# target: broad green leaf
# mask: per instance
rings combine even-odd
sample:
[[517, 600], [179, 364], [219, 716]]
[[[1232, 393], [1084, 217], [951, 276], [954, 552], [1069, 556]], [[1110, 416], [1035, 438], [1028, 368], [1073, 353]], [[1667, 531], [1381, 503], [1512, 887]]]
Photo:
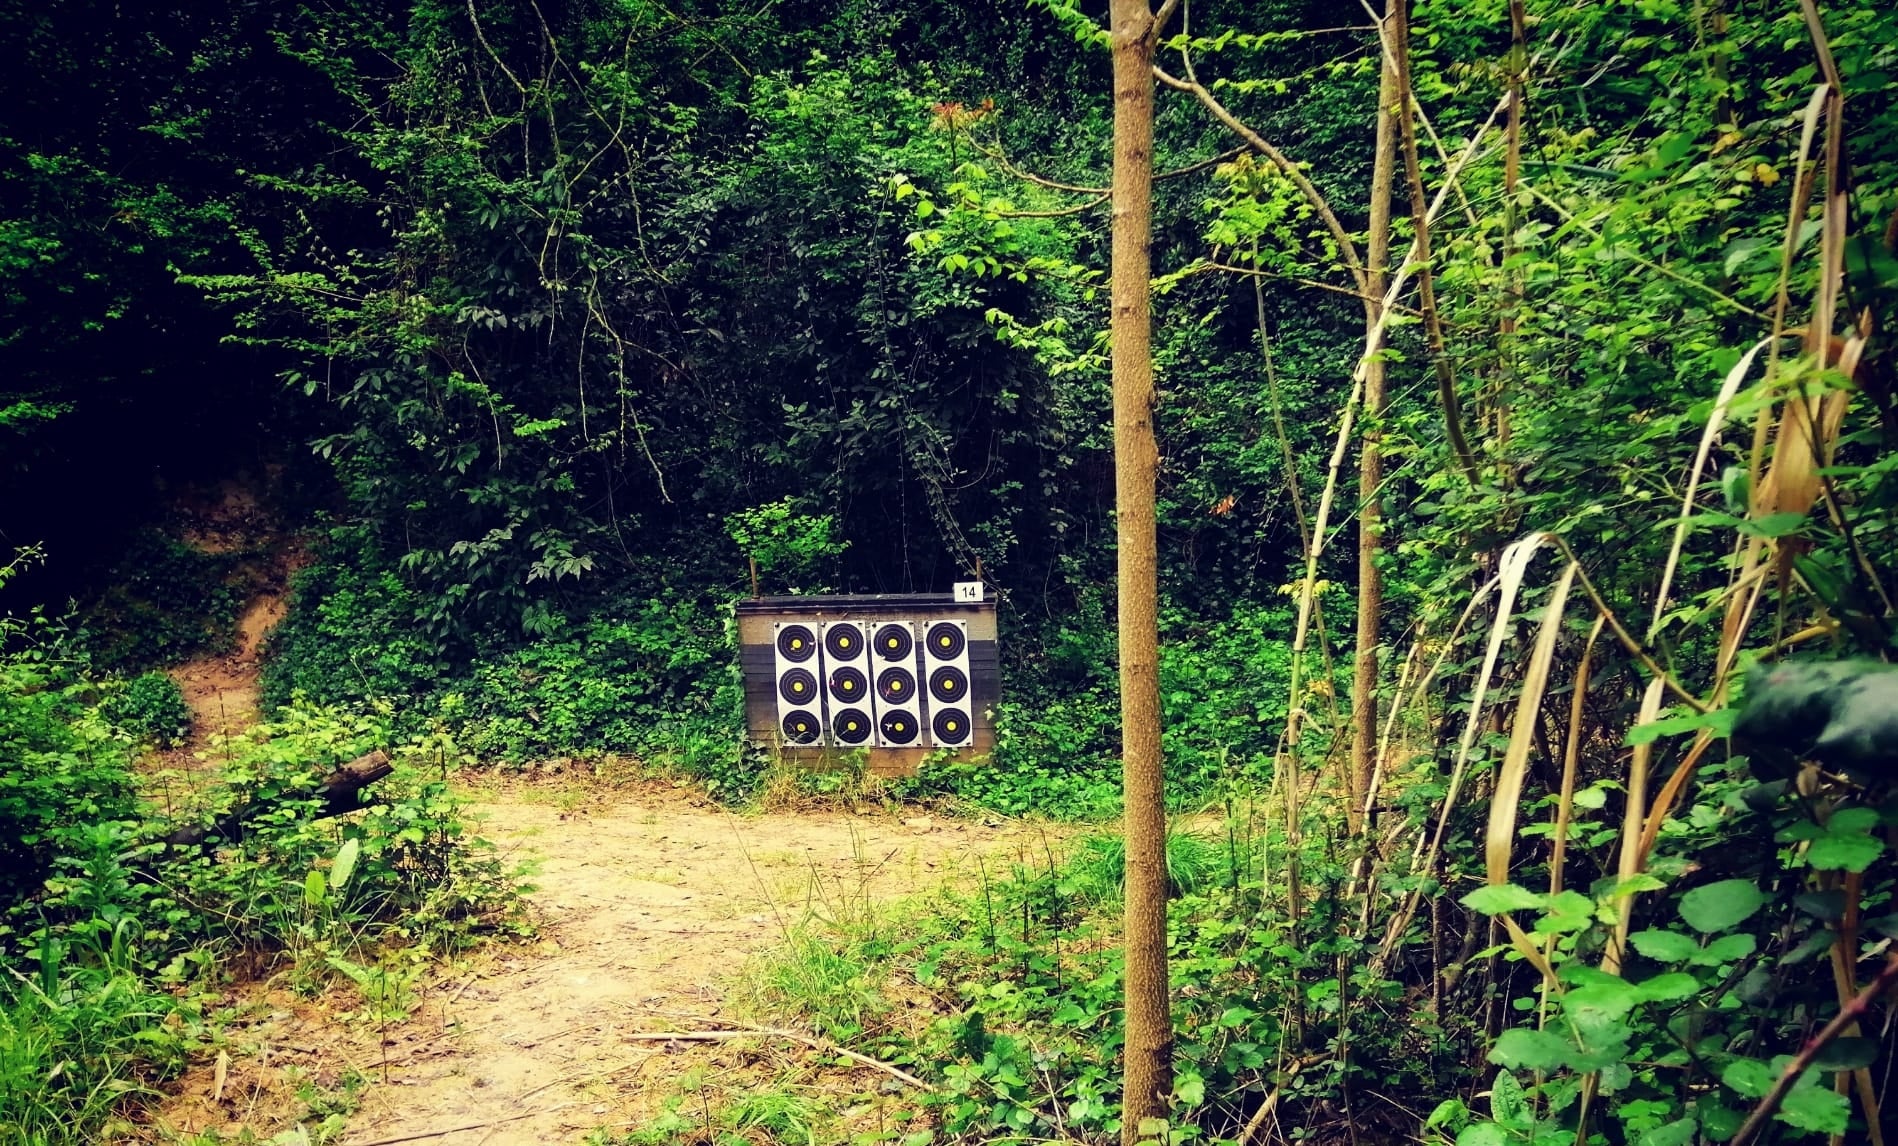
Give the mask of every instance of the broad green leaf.
[[1685, 972], [1669, 972], [1650, 978], [1638, 984], [1641, 993], [1646, 1000], [1653, 1002], [1674, 1002], [1691, 997], [1699, 991], [1700, 983], [1694, 976]]
[[1752, 1099], [1760, 1098], [1770, 1091], [1776, 1078], [1775, 1073], [1767, 1064], [1754, 1059], [1740, 1058], [1729, 1063], [1722, 1069], [1720, 1077], [1724, 1084], [1744, 1097]]
[[1814, 868], [1820, 870], [1843, 870], [1862, 873], [1883, 853], [1884, 845], [1882, 841], [1865, 833], [1831, 830], [1812, 842], [1807, 853], [1807, 861]]
[[1775, 1118], [1799, 1129], [1831, 1135], [1843, 1134], [1849, 1125], [1850, 1104], [1845, 1097], [1818, 1083], [1794, 1086], [1785, 1098]]
[[1703, 1096], [1694, 1103], [1695, 1115], [1708, 1137], [1717, 1142], [1723, 1142], [1731, 1138], [1739, 1129], [1744, 1119], [1740, 1112], [1709, 1097]]
[[1878, 1059], [1879, 1045], [1877, 1040], [1866, 1037], [1839, 1037], [1825, 1047], [1814, 1060], [1816, 1066], [1825, 1071], [1854, 1070], [1870, 1067]]
[[333, 862], [329, 877], [330, 885], [339, 892], [345, 888], [349, 882], [358, 859], [360, 850], [360, 841], [352, 836], [341, 845]]
[[1689, 961], [1700, 951], [1699, 945], [1690, 937], [1679, 932], [1649, 929], [1631, 934], [1629, 939], [1635, 950], [1645, 957], [1661, 962], [1677, 963]]
[[1528, 1102], [1521, 1085], [1508, 1070], [1499, 1070], [1492, 1083], [1491, 1094], [1492, 1117], [1498, 1122], [1506, 1126], [1516, 1127], [1527, 1123], [1530, 1116]]
[[1596, 903], [1588, 897], [1572, 890], [1565, 890], [1547, 898], [1547, 913], [1536, 921], [1533, 930], [1539, 933], [1571, 933], [1587, 929], [1593, 921], [1596, 909]]
[[1612, 883], [1606, 891], [1599, 892], [1599, 898], [1605, 901], [1640, 893], [1665, 889], [1666, 883], [1657, 877], [1647, 872], [1638, 872], [1630, 875], [1615, 877]]
[[1715, 966], [1736, 962], [1752, 954], [1758, 945], [1754, 935], [1742, 933], [1722, 937], [1713, 941], [1695, 955], [1691, 960], [1696, 966]]
[[1632, 747], [1652, 742], [1662, 737], [1710, 728], [1716, 736], [1725, 736], [1730, 732], [1738, 715], [1737, 709], [1716, 709], [1703, 713], [1695, 712], [1630, 727], [1625, 742]]
[[1764, 905], [1765, 897], [1749, 879], [1729, 879], [1688, 891], [1681, 899], [1680, 912], [1682, 919], [1697, 930], [1708, 933], [1729, 929], [1748, 919]]
[[1488, 1061], [1509, 1068], [1551, 1072], [1569, 1064], [1576, 1048], [1567, 1040], [1547, 1031], [1523, 1028], [1504, 1031], [1488, 1054]]
[[1460, 902], [1478, 913], [1492, 915], [1508, 912], [1541, 909], [1546, 901], [1546, 897], [1514, 884], [1486, 885], [1465, 895]]
[[1201, 1105], [1205, 1097], [1205, 1080], [1197, 1073], [1186, 1071], [1175, 1082], [1174, 1095], [1178, 1102], [1189, 1108]]
[[1457, 1135], [1456, 1146], [1508, 1146], [1508, 1135], [1502, 1127], [1493, 1122], [1479, 1122], [1466, 1127]]
[[1875, 662], [1784, 662], [1748, 675], [1747, 704], [1733, 730], [1737, 743], [1756, 763], [1788, 776], [1798, 760], [1815, 759], [1867, 783], [1889, 778], [1898, 759], [1898, 667]]
[[306, 906], [312, 908], [320, 906], [324, 900], [326, 893], [326, 880], [321, 870], [312, 869], [306, 877], [304, 885], [304, 901]]
[[1880, 825], [1880, 815], [1876, 809], [1867, 807], [1855, 806], [1836, 809], [1828, 820], [1826, 826], [1830, 831], [1845, 832], [1868, 832]]
[[1637, 1140], [1636, 1146], [1684, 1146], [1693, 1140], [1697, 1131], [1696, 1122], [1691, 1118], [1683, 1118], [1655, 1128], [1644, 1133]]
[[1441, 1101], [1424, 1122], [1423, 1129], [1432, 1129], [1447, 1123], [1452, 1124], [1467, 1120], [1469, 1113], [1465, 1104], [1459, 1098], [1452, 1098]]

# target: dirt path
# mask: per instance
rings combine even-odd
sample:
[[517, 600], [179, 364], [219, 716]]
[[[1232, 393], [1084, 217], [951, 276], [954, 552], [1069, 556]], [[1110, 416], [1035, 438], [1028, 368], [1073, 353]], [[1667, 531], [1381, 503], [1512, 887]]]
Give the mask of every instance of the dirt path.
[[750, 957], [774, 944], [800, 919], [934, 887], [974, 869], [976, 857], [1043, 848], [1039, 828], [830, 813], [738, 817], [660, 788], [589, 811], [512, 800], [481, 805], [482, 833], [515, 856], [537, 861], [532, 901], [542, 922], [538, 941], [493, 947], [467, 972], [426, 990], [407, 1024], [382, 1034], [361, 1024], [341, 1046], [323, 1017], [291, 1003], [240, 1035], [220, 1102], [200, 1082], [162, 1114], [176, 1131], [247, 1128], [267, 1136], [283, 1126], [254, 1109], [258, 1075], [272, 1059], [299, 1061], [310, 1078], [335, 1077], [342, 1057], [370, 1082], [343, 1138], [345, 1146], [413, 1139], [451, 1146], [514, 1146], [581, 1141], [595, 1126], [625, 1126], [651, 1115], [689, 1062], [700, 1061], [697, 1045], [627, 1040], [627, 1033], [694, 1029], [734, 1022], [734, 978]]

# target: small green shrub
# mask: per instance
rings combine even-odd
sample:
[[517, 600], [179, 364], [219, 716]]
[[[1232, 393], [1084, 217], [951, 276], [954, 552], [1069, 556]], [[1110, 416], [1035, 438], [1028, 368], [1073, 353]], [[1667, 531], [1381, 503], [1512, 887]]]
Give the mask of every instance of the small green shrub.
[[133, 678], [109, 696], [101, 706], [101, 716], [137, 741], [167, 747], [174, 747], [183, 743], [190, 730], [191, 714], [180, 685], [165, 673], [151, 672]]
[[153, 989], [135, 969], [129, 933], [136, 929], [127, 921], [114, 928], [106, 942], [70, 946], [49, 934], [36, 950], [33, 972], [0, 979], [0, 1113], [0, 1146], [41, 1146], [98, 1141], [104, 1129], [134, 1101], [154, 1093], [151, 1086], [181, 1071], [193, 1042], [191, 1024], [167, 1022], [172, 1016], [191, 1013], [189, 1005], [165, 991]]
[[154, 529], [139, 532], [103, 579], [108, 588], [82, 612], [86, 646], [96, 666], [113, 671], [136, 671], [183, 659], [201, 651], [228, 648], [235, 641], [238, 613], [254, 587], [247, 552], [207, 553]]
[[96, 691], [84, 678], [85, 660], [71, 648], [65, 629], [40, 619], [11, 625], [18, 651], [0, 657], [0, 759], [6, 762], [0, 769], [0, 937], [4, 937], [4, 912], [38, 890], [57, 856], [70, 850], [83, 826], [130, 817], [136, 800], [125, 744], [88, 705]]

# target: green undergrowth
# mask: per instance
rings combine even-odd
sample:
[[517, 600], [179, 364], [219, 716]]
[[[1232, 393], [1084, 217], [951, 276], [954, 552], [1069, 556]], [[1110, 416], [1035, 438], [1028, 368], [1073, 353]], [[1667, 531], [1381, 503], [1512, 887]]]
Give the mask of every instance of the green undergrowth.
[[[218, 771], [137, 778], [130, 765], [139, 743], [176, 728], [161, 688], [94, 683], [88, 659], [59, 625], [0, 619], [7, 650], [0, 662], [0, 823], [0, 1025], [0, 1146], [91, 1142], [117, 1131], [193, 1058], [218, 1040], [217, 990], [237, 973], [283, 974], [299, 990], [348, 989], [366, 1016], [407, 1013], [416, 976], [433, 957], [495, 931], [520, 928], [516, 882], [487, 844], [470, 834], [441, 770], [453, 747], [442, 740], [398, 739], [381, 718], [294, 705], [273, 722], [217, 748]], [[362, 811], [326, 818], [317, 782], [331, 767], [379, 746], [390, 750], [397, 765]], [[203, 843], [167, 844], [166, 834], [201, 823], [212, 829]]]
[[[289, 617], [272, 637], [262, 695], [267, 708], [302, 701], [368, 710], [386, 705], [399, 733], [446, 729], [469, 757], [505, 768], [552, 758], [633, 757], [654, 774], [693, 778], [721, 799], [740, 804], [784, 787], [767, 754], [744, 743], [741, 687], [730, 591], [648, 589], [583, 599], [535, 613], [530, 631], [491, 634], [468, 646], [432, 638], [428, 620], [435, 608], [362, 534], [338, 528], [319, 562], [298, 574]], [[1111, 818], [1120, 810], [1119, 713], [1113, 630], [1101, 599], [1091, 598], [1087, 608], [1038, 628], [1003, 610], [1004, 695], [994, 711], [998, 748], [980, 764], [928, 763], [919, 777], [878, 787], [877, 796], [898, 800], [944, 801], [1010, 814], [1085, 820]], [[1169, 609], [1160, 669], [1170, 796], [1177, 810], [1195, 808], [1222, 783], [1265, 780], [1285, 710], [1290, 612], [1276, 605], [1237, 607], [1214, 617]], [[805, 796], [831, 796], [854, 783], [848, 769], [799, 779], [793, 786]]]
[[154, 528], [137, 532], [114, 564], [101, 575], [105, 587], [82, 611], [82, 638], [96, 667], [129, 673], [180, 661], [200, 652], [228, 650], [234, 646], [240, 609], [264, 584], [268, 552], [264, 547], [208, 553]]
[[[1628, 880], [1614, 876], [1618, 839], [1607, 781], [1583, 789], [1572, 804], [1565, 890], [1548, 893], [1546, 861], [1526, 862], [1509, 885], [1482, 887], [1481, 839], [1449, 841], [1441, 880], [1392, 876], [1311, 817], [1294, 844], [1279, 807], [1233, 792], [1223, 824], [1201, 817], [1168, 838], [1170, 957], [1177, 1069], [1167, 1141], [1234, 1144], [1269, 1116], [1295, 1141], [1345, 1141], [1348, 1123], [1372, 1140], [1416, 1139], [1442, 1146], [1534, 1146], [1573, 1142], [1575, 1105], [1591, 1101], [1600, 1114], [1587, 1146], [1727, 1141], [1836, 999], [1829, 953], [1843, 923], [1841, 880], [1855, 874], [1864, 892], [1856, 925], [1867, 968], [1898, 930], [1885, 834], [1898, 824], [1898, 801], [1829, 796], [1817, 804], [1757, 778], [1740, 757], [1707, 767], [1698, 799], [1664, 824], [1648, 872]], [[859, 1072], [846, 1094], [830, 1085], [811, 1124], [830, 1127], [826, 1141], [1010, 1143], [1119, 1140], [1121, 841], [1092, 835], [983, 864], [978, 882], [898, 904], [859, 903], [814, 914], [746, 970], [756, 1025], [800, 1028], [917, 1075], [929, 1090], [885, 1087], [877, 1074]], [[1879, 1058], [1882, 1036], [1870, 1031], [1832, 1045], [1797, 1085], [1774, 1125], [1775, 1142], [1865, 1131], [1836, 1086]], [[738, 1141], [734, 1109], [702, 1094], [619, 1142]], [[1512, 913], [1552, 969], [1549, 983], [1488, 917]], [[1526, 809], [1527, 837], [1547, 836], [1559, 813], [1553, 797]], [[1624, 959], [1602, 967], [1624, 908], [1638, 891]], [[807, 1097], [826, 1060], [819, 1056], [806, 1074], [775, 1083]], [[1427, 899], [1414, 915], [1402, 912], [1413, 888]], [[875, 1126], [846, 1116], [876, 1106]], [[801, 1136], [752, 1136], [747, 1141], [806, 1141]]]

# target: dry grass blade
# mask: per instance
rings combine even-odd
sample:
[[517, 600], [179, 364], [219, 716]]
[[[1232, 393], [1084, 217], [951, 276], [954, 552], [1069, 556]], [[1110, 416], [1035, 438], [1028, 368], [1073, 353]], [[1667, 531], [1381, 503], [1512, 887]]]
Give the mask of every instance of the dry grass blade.
[[[1648, 740], [1633, 747], [1627, 784], [1621, 847], [1617, 874], [1623, 881], [1640, 872], [1643, 866], [1641, 843], [1646, 820], [1647, 786], [1654, 741]], [[1633, 895], [1617, 896], [1616, 904], [1617, 918], [1612, 939], [1603, 954], [1602, 970], [1618, 975], [1623, 960], [1632, 916]], [[1657, 678], [1650, 681], [1644, 692], [1635, 727], [1654, 723], [1659, 713], [1665, 682]]]
[[[1545, 532], [1538, 532], [1513, 542], [1503, 550], [1497, 580], [1499, 595], [1482, 663], [1473, 686], [1472, 697], [1444, 798], [1441, 803], [1434, 828], [1420, 862], [1412, 868], [1415, 874], [1434, 870], [1449, 820], [1456, 806], [1500, 652], [1514, 612], [1514, 606], [1528, 568], [1538, 550], [1545, 544], [1560, 544], [1557, 538]], [[1403, 907], [1393, 916], [1372, 967], [1381, 969], [1414, 916], [1422, 886], [1408, 892]]]
[[[1534, 731], [1546, 690], [1567, 601], [1579, 566], [1572, 562], [1566, 566], [1553, 588], [1525, 673], [1508, 744], [1491, 799], [1490, 814], [1485, 835], [1486, 877], [1491, 886], [1508, 883], [1520, 798], [1527, 774]], [[1551, 981], [1554, 975], [1542, 951], [1507, 913], [1500, 917], [1517, 949]]]
[[1535, 724], [1546, 690], [1566, 602], [1574, 581], [1576, 566], [1571, 562], [1559, 577], [1542, 620], [1525, 673], [1502, 766], [1492, 794], [1485, 843], [1486, 875], [1489, 883], [1497, 885], [1508, 883], [1521, 793], [1526, 779]]
[[1646, 638], [1652, 640], [1659, 628], [1669, 601], [1672, 583], [1684, 545], [1693, 506], [1711, 449], [1725, 421], [1733, 399], [1761, 350], [1770, 344], [1771, 338], [1756, 342], [1728, 372], [1716, 396], [1714, 406], [1703, 429], [1696, 455], [1685, 486], [1679, 516], [1656, 596], [1654, 611]]

